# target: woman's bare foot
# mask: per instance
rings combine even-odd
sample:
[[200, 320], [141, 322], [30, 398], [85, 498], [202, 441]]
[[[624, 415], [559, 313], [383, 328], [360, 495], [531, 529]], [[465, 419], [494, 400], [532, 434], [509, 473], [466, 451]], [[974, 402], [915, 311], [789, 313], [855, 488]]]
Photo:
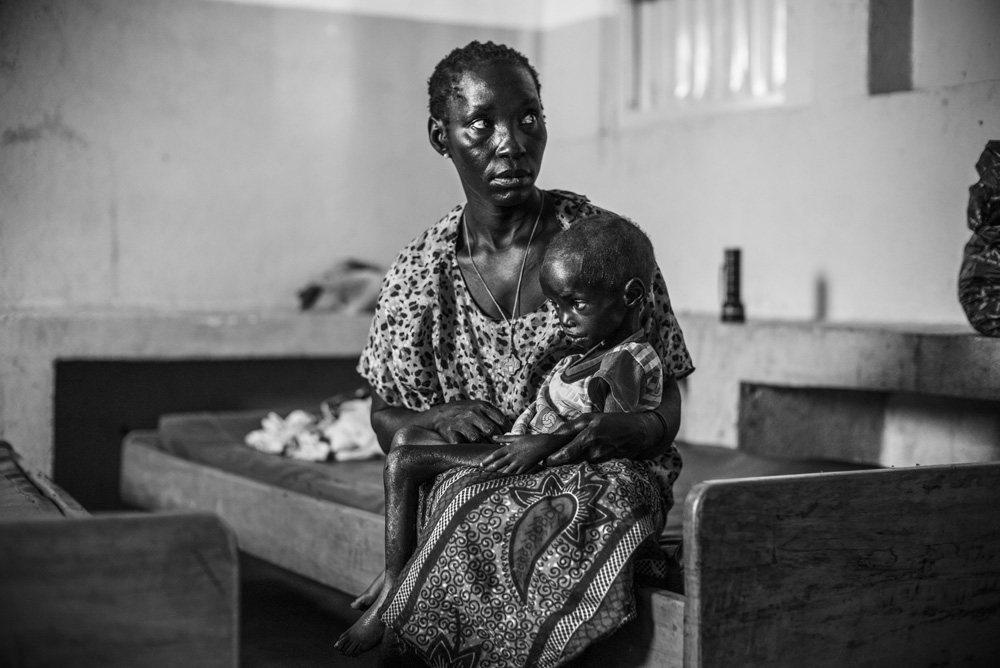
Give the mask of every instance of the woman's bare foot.
[[359, 596], [350, 603], [350, 608], [358, 610], [367, 610], [378, 597], [383, 585], [384, 577], [384, 571], [379, 574]]
[[383, 584], [376, 599], [353, 625], [340, 636], [333, 647], [347, 656], [354, 657], [379, 645], [385, 632], [386, 626], [379, 617], [378, 609], [384, 602], [392, 588], [382, 574]]

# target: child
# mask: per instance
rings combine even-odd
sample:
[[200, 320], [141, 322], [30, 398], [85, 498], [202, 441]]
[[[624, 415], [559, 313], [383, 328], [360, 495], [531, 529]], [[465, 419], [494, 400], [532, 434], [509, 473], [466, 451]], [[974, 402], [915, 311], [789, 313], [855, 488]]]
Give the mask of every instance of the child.
[[[407, 427], [396, 433], [387, 461], [385, 478], [386, 500], [386, 568], [379, 596], [357, 622], [337, 640], [336, 649], [353, 656], [378, 645], [385, 627], [377, 612], [395, 585], [416, 544], [416, 525], [420, 485], [466, 459], [471, 448], [479, 454], [483, 468], [506, 474], [526, 473], [542, 466], [546, 458], [574, 438], [576, 430], [559, 429], [584, 413], [652, 411], [660, 405], [662, 388], [662, 363], [652, 346], [645, 341], [638, 317], [656, 266], [652, 246], [645, 234], [629, 221], [607, 212], [580, 221], [557, 235], [547, 247], [540, 275], [542, 291], [556, 308], [563, 333], [582, 352], [565, 357], [548, 373], [532, 404], [518, 417], [509, 434], [495, 438], [499, 444], [449, 444], [433, 431], [419, 427]], [[464, 451], [460, 459], [454, 453]]]

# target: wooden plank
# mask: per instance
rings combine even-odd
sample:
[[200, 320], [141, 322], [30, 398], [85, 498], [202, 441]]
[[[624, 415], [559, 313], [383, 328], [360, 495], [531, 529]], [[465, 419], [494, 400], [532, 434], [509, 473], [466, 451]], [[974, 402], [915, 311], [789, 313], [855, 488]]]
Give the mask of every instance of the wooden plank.
[[87, 517], [91, 514], [79, 504], [76, 499], [69, 495], [52, 481], [29, 463], [6, 441], [0, 440], [0, 461], [7, 460], [23, 475], [25, 480], [31, 483], [38, 494], [49, 502], [54, 509], [64, 517], [75, 518]]
[[685, 665], [710, 667], [740, 665], [795, 666], [930, 666], [993, 665], [1000, 649], [1000, 525], [996, 515], [1000, 502], [1000, 463], [864, 471], [707, 482], [694, 488], [685, 505], [685, 564], [686, 576]]
[[360, 593], [384, 568], [384, 519], [381, 515], [277, 488], [263, 483], [174, 457], [153, 447], [133, 441], [122, 448], [121, 496], [126, 503], [150, 510], [179, 509], [203, 510], [217, 513], [236, 532], [240, 548], [257, 557], [348, 593]]
[[236, 668], [238, 655], [238, 559], [233, 535], [216, 517], [205, 514], [170, 514], [159, 516], [133, 513], [80, 519], [37, 519], [0, 522], [0, 666], [64, 666], [104, 668], [164, 667]]
[[590, 668], [678, 668], [682, 665], [683, 645], [684, 597], [668, 591], [643, 587], [636, 592], [637, 618], [621, 628], [608, 638], [588, 648], [581, 661], [582, 666]]

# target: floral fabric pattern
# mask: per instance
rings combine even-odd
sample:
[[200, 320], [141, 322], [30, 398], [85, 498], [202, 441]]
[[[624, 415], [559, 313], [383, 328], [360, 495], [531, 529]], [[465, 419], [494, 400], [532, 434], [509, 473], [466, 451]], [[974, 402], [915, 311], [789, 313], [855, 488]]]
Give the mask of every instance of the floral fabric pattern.
[[431, 509], [416, 553], [402, 576], [398, 587], [381, 610], [383, 620], [432, 667], [501, 668], [520, 666], [551, 667], [561, 665], [635, 617], [632, 583], [638, 551], [656, 539], [664, 525], [666, 505], [651, 462], [614, 460], [598, 464], [582, 463], [551, 468], [536, 474], [505, 477], [476, 467], [455, 468], [438, 477], [428, 496], [426, 507]]

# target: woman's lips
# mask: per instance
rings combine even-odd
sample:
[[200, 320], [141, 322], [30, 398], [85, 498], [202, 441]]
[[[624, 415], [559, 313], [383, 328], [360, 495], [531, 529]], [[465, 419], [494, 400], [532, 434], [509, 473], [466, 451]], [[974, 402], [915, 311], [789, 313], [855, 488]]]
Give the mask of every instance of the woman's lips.
[[519, 187], [531, 184], [531, 175], [526, 171], [515, 171], [505, 172], [498, 174], [491, 179], [492, 183], [504, 187]]

